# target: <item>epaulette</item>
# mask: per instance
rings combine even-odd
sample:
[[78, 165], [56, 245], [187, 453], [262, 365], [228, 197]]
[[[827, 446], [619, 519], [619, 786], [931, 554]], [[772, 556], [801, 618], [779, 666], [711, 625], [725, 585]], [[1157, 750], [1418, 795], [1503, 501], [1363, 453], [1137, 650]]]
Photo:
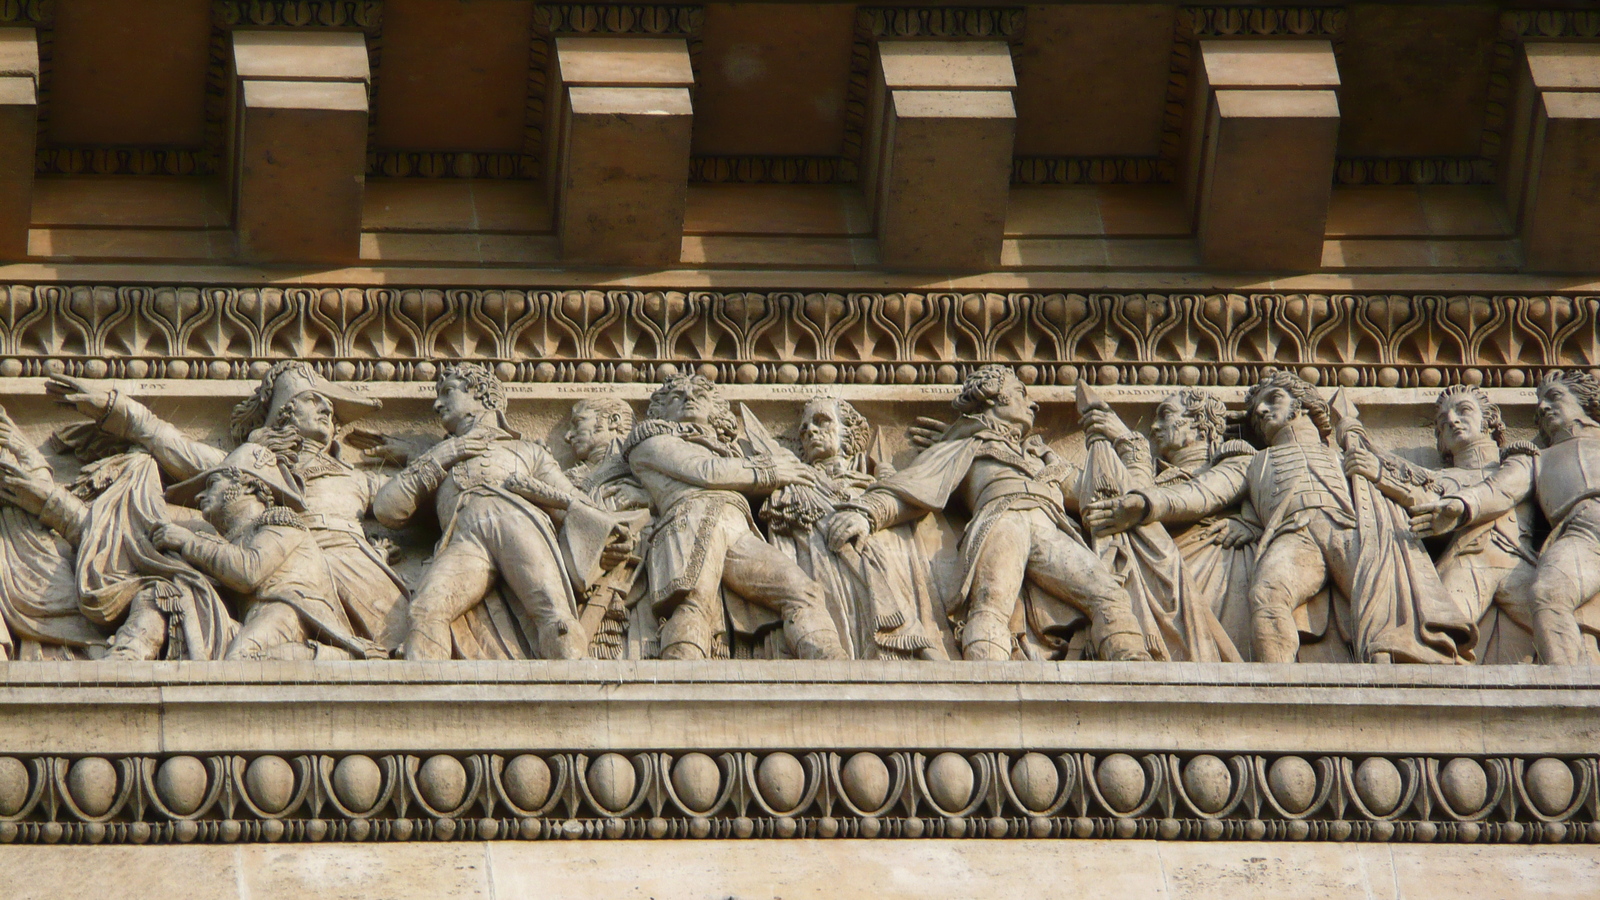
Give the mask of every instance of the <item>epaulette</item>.
[[1508, 443], [1500, 449], [1500, 458], [1503, 462], [1514, 456], [1521, 456], [1538, 457], [1539, 449], [1530, 441], [1521, 440]]
[[274, 506], [267, 509], [258, 520], [258, 526], [263, 527], [274, 526], [296, 528], [302, 530], [309, 530], [300, 515], [292, 509], [282, 506]]
[[1259, 451], [1254, 446], [1244, 440], [1232, 439], [1221, 444], [1211, 458], [1213, 464], [1232, 457], [1249, 456]]
[[682, 431], [678, 424], [659, 419], [646, 419], [636, 423], [625, 441], [621, 451], [624, 460], [633, 449], [645, 441], [658, 436], [667, 435], [680, 436]]

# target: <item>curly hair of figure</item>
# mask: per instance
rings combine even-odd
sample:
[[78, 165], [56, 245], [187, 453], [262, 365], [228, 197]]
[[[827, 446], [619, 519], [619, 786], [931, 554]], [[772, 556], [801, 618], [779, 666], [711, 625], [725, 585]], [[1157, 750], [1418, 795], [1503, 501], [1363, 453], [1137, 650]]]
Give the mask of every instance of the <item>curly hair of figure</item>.
[[630, 432], [634, 424], [635, 414], [628, 401], [613, 397], [598, 397], [579, 400], [572, 408], [571, 415], [575, 417], [584, 412], [591, 412], [605, 422], [613, 433], [625, 435]]
[[706, 399], [713, 405], [709, 421], [719, 441], [731, 445], [738, 437], [738, 421], [730, 406], [716, 391], [714, 382], [698, 374], [671, 376], [652, 394], [647, 409], [647, 417], [653, 419], [663, 419], [662, 404], [674, 394], [681, 394], [690, 399]]
[[1216, 396], [1198, 389], [1183, 389], [1174, 395], [1180, 404], [1184, 413], [1193, 423], [1198, 436], [1208, 445], [1214, 446], [1220, 443], [1227, 427], [1228, 417], [1226, 404]]
[[1541, 388], [1551, 384], [1562, 384], [1577, 398], [1585, 416], [1600, 423], [1600, 380], [1586, 372], [1574, 370], [1553, 371], [1545, 375], [1541, 382]]
[[[1469, 397], [1473, 399], [1481, 412], [1484, 431], [1488, 433], [1498, 446], [1504, 447], [1506, 440], [1506, 429], [1501, 411], [1497, 404], [1492, 401], [1487, 393], [1476, 385], [1459, 384], [1450, 386], [1441, 391], [1436, 400], [1436, 413], [1441, 412], [1458, 398]], [[1442, 431], [1436, 426], [1435, 430], [1438, 437], [1438, 448], [1445, 465], [1453, 465], [1453, 455], [1445, 449]]]
[[963, 414], [981, 413], [993, 407], [1003, 391], [1012, 384], [1022, 384], [1010, 367], [996, 364], [981, 366], [965, 382], [960, 393], [951, 404], [955, 410]]
[[436, 385], [442, 385], [448, 380], [456, 380], [486, 409], [492, 412], [503, 412], [506, 408], [506, 395], [501, 380], [485, 366], [469, 361], [444, 365], [436, 377]]
[[1245, 410], [1253, 409], [1257, 401], [1268, 391], [1274, 388], [1282, 389], [1291, 396], [1296, 405], [1296, 409], [1304, 413], [1314, 423], [1324, 441], [1333, 434], [1333, 425], [1331, 407], [1318, 393], [1316, 387], [1292, 372], [1280, 370], [1268, 375], [1251, 387], [1245, 399]]
[[224, 489], [222, 499], [224, 503], [231, 503], [245, 496], [253, 496], [265, 506], [270, 508], [278, 504], [272, 488], [260, 477], [236, 467], [229, 467], [220, 470], [213, 474], [212, 479], [220, 477], [230, 479], [233, 483]]

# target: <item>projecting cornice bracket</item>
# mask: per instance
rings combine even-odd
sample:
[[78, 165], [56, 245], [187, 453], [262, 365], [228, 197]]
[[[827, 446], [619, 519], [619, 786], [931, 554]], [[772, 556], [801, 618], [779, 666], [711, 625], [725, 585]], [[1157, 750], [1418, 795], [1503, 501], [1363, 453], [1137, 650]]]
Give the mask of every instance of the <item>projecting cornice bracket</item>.
[[227, 160], [239, 254], [244, 258], [270, 262], [351, 262], [359, 257], [368, 127], [370, 71], [364, 36], [360, 33], [292, 30], [240, 31], [231, 33], [229, 143]]
[[36, 31], [32, 28], [0, 28], [0, 259], [17, 260], [28, 256], [28, 232], [31, 217], [37, 133], [40, 66]]
[[1195, 218], [1198, 243], [1203, 262], [1212, 267], [1251, 271], [1308, 270], [1320, 267], [1340, 119], [1337, 95], [1339, 76], [1331, 42], [1324, 40], [1201, 40], [1194, 80], [1180, 184]]
[[883, 262], [891, 268], [976, 270], [998, 267], [1006, 215], [1016, 120], [1012, 94], [1016, 84], [1009, 45], [996, 41], [895, 41], [879, 43], [870, 79], [861, 183], [873, 217]]
[[683, 38], [609, 37], [562, 37], [556, 38], [545, 126], [547, 171], [555, 224], [564, 260], [598, 265], [659, 266], [677, 263], [681, 253], [693, 111], [690, 94], [693, 78], [687, 41]]
[[1502, 190], [1518, 225], [1528, 270], [1557, 272], [1592, 271], [1600, 251], [1600, 44], [1558, 41], [1523, 44], [1514, 82], [1509, 133], [1504, 145]]

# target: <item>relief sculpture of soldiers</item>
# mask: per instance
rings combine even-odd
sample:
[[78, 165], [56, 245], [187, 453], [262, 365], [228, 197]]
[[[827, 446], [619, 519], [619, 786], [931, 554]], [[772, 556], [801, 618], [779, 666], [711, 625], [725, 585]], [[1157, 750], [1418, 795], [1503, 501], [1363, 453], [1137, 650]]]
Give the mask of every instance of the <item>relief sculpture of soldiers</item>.
[[[173, 424], [128, 394], [125, 383], [52, 375], [48, 396], [85, 417], [40, 440], [0, 410], [0, 653], [7, 659], [280, 659], [1049, 660], [1573, 665], [1600, 659], [1600, 381], [1587, 372], [1551, 372], [1536, 388], [1532, 426], [1518, 432], [1490, 391], [1463, 383], [1426, 393], [1433, 421], [1368, 423], [1351, 390], [1323, 388], [1287, 370], [1270, 370], [1235, 394], [1197, 386], [1130, 396], [1080, 383], [1039, 400], [1011, 366], [975, 365], [937, 412], [929, 400], [859, 399], [837, 389], [763, 396], [759, 415], [704, 374], [670, 374], [647, 392], [521, 401], [490, 366], [466, 361], [437, 365], [431, 418], [406, 437], [353, 427], [387, 413], [362, 386], [332, 381], [304, 360], [271, 365], [226, 422]], [[513, 426], [518, 403], [543, 404], [537, 434]]]

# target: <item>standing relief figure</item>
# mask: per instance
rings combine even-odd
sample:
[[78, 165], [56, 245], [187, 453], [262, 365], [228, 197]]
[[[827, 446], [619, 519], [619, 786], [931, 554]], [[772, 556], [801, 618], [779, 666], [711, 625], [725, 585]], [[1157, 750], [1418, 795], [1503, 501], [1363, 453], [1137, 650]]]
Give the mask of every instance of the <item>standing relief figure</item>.
[[155, 526], [150, 539], [159, 550], [173, 551], [235, 595], [244, 621], [226, 651], [224, 659], [387, 659], [388, 651], [376, 642], [355, 635], [337, 590], [325, 553], [302, 519], [304, 500], [272, 450], [246, 441], [226, 456], [221, 463], [167, 490], [169, 502], [197, 506], [218, 535], [198, 533], [174, 522]]
[[[579, 621], [574, 585], [581, 587], [609, 538], [612, 524], [575, 489], [545, 445], [523, 439], [508, 426], [503, 385], [488, 369], [472, 362], [446, 365], [438, 375], [434, 408], [450, 437], [423, 452], [380, 489], [372, 507], [378, 520], [389, 527], [404, 527], [425, 503], [433, 502], [444, 534], [412, 597], [404, 654], [407, 659], [494, 658], [576, 659], [588, 655], [589, 638]], [[553, 516], [580, 534], [583, 551], [564, 546]], [[510, 603], [500, 596], [499, 586], [506, 588]]]
[[1061, 656], [1085, 615], [1089, 620], [1089, 641], [1097, 658], [1109, 660], [1151, 660], [1143, 634], [1132, 612], [1130, 597], [1089, 547], [1066, 514], [1062, 481], [1077, 474], [1036, 436], [1029, 436], [1038, 409], [1021, 382], [1006, 366], [982, 366], [965, 383], [953, 406], [962, 415], [906, 468], [883, 480], [828, 520], [828, 544], [838, 552], [848, 545], [860, 546], [870, 534], [914, 520], [960, 501], [972, 513], [961, 543], [963, 577], [951, 615], [957, 622], [965, 660], [1008, 660], [1016, 650], [1029, 658]]
[[737, 419], [708, 379], [696, 375], [670, 377], [651, 397], [645, 420], [636, 425], [622, 451], [631, 469], [649, 495], [655, 519], [644, 555], [650, 611], [660, 620], [660, 656], [666, 659], [698, 659], [731, 656], [736, 641], [755, 642], [780, 621], [789, 650], [801, 658], [830, 659], [847, 658], [837, 630], [828, 613], [823, 588], [787, 557], [764, 541], [753, 520], [746, 494], [765, 495], [788, 485], [818, 486], [817, 472], [790, 456], [747, 458], [737, 445]]
[[[1252, 658], [1249, 580], [1259, 526], [1240, 517], [1237, 506], [1220, 513], [1197, 517], [1178, 511], [1121, 534], [1092, 534], [1092, 542], [1114, 572], [1121, 571], [1157, 658], [1197, 661], [1247, 661]], [[1110, 408], [1081, 384], [1077, 390], [1089, 446], [1089, 459], [1076, 490], [1080, 504], [1138, 489], [1186, 484], [1202, 476], [1241, 485], [1255, 449], [1242, 440], [1223, 441], [1227, 409], [1220, 399], [1198, 389], [1181, 390], [1158, 403], [1149, 442], [1132, 432]]]
[[[1455, 531], [1436, 565], [1446, 591], [1479, 622], [1478, 662], [1507, 664], [1533, 661], [1532, 620], [1527, 598], [1539, 558], [1533, 542], [1534, 504], [1531, 494], [1500, 515], [1480, 519]], [[1502, 472], [1524, 481], [1538, 451], [1526, 441], [1507, 444], [1501, 412], [1484, 391], [1474, 386], [1456, 385], [1441, 391], [1436, 400], [1434, 427], [1438, 450], [1446, 467], [1431, 470], [1390, 454], [1358, 448], [1346, 453], [1345, 470], [1370, 481], [1403, 508], [1413, 512], [1446, 496], [1478, 485]]]
[[[617, 512], [635, 511], [618, 525], [633, 539], [647, 527], [649, 499], [622, 458], [621, 449], [634, 424], [634, 413], [628, 402], [618, 398], [601, 397], [577, 401], [571, 409], [563, 436], [577, 463], [564, 471], [569, 479], [596, 506]], [[580, 619], [590, 639], [589, 656], [611, 660], [628, 656], [638, 657], [654, 651], [654, 624], [648, 615], [639, 615], [638, 575], [642, 560], [632, 552], [606, 566], [580, 598]]]
[[[1184, 483], [1135, 490], [1122, 498], [1094, 502], [1085, 508], [1086, 521], [1097, 531], [1123, 530], [1141, 523], [1214, 515], [1244, 500], [1246, 514], [1263, 525], [1250, 591], [1255, 659], [1262, 662], [1294, 662], [1300, 650], [1303, 636], [1319, 640], [1336, 628], [1358, 662], [1450, 663], [1468, 657], [1476, 639], [1475, 623], [1450, 601], [1424, 549], [1409, 531], [1403, 513], [1364, 479], [1352, 483], [1345, 474], [1340, 453], [1328, 442], [1333, 436], [1332, 410], [1311, 385], [1289, 371], [1270, 374], [1251, 389], [1245, 401], [1251, 425], [1266, 447], [1252, 459], [1241, 481], [1231, 470], [1210, 470]], [[1341, 596], [1320, 624], [1310, 606], [1331, 584]]]
[[1515, 512], [1530, 496], [1535, 496], [1553, 530], [1544, 545], [1522, 603], [1507, 604], [1514, 610], [1526, 604], [1539, 661], [1553, 665], [1600, 664], [1600, 604], [1593, 602], [1600, 593], [1600, 381], [1581, 371], [1549, 374], [1538, 387], [1536, 416], [1540, 435], [1549, 446], [1533, 455], [1516, 453], [1476, 484], [1462, 486], [1436, 501], [1415, 506], [1412, 526], [1423, 535], [1442, 534], [1460, 528], [1475, 528]]
[[[278, 362], [265, 374], [255, 393], [234, 407], [229, 435], [236, 444], [250, 440], [294, 456], [293, 473], [303, 481], [306, 511], [303, 520], [322, 549], [336, 586], [339, 598], [357, 635], [394, 650], [405, 636], [406, 588], [400, 576], [389, 566], [386, 553], [371, 544], [361, 525], [385, 477], [378, 472], [356, 468], [342, 458], [335, 436], [340, 426], [378, 409], [382, 404], [329, 382], [303, 361]], [[138, 402], [115, 390], [105, 390], [86, 380], [53, 375], [48, 387], [50, 392], [91, 418], [105, 434], [147, 449], [170, 480], [182, 481], [220, 464], [227, 452], [187, 437]]]
[[[763, 510], [775, 545], [825, 588], [829, 609], [847, 652], [857, 659], [949, 659], [933, 610], [938, 603], [927, 558], [910, 524], [875, 533], [857, 546], [849, 544], [836, 553], [829, 548], [822, 530], [823, 521], [838, 508], [848, 508], [875, 482], [867, 455], [872, 431], [865, 418], [848, 402], [820, 397], [807, 402], [801, 414], [799, 441], [803, 461], [816, 471], [817, 486], [793, 485], [776, 490]], [[893, 474], [880, 462], [879, 476]]]

